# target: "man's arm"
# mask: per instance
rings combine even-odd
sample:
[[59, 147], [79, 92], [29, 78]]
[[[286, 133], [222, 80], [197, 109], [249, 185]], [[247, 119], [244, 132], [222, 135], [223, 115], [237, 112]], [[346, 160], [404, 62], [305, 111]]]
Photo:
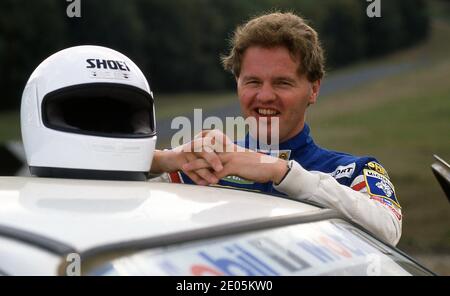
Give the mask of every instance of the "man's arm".
[[[275, 189], [299, 200], [309, 200], [339, 211], [346, 217], [377, 235], [385, 241], [393, 245], [397, 244], [401, 236], [401, 210], [382, 203], [376, 199], [372, 199], [370, 195], [340, 184], [330, 175], [323, 173], [312, 173], [304, 169], [301, 165], [294, 161], [292, 168], [288, 171], [286, 161], [245, 149], [240, 152], [221, 152], [217, 153], [223, 165], [223, 169], [214, 171], [214, 175], [219, 179], [230, 175], [234, 175], [260, 183], [273, 182]], [[200, 157], [182, 166], [184, 172], [191, 172], [211, 168], [210, 162]], [[228, 151], [238, 151], [237, 147], [229, 147]], [[225, 138], [223, 143], [234, 146]], [[215, 137], [221, 138], [219, 132], [215, 132]], [[358, 176], [355, 181], [360, 180], [362, 176]]]
[[340, 184], [330, 175], [323, 173], [312, 173], [306, 170], [297, 162], [293, 161], [293, 165], [290, 171], [278, 185], [274, 185], [275, 189], [286, 194], [291, 197], [301, 200], [306, 200], [316, 202], [329, 208], [336, 209], [349, 219], [375, 234], [385, 241], [393, 245], [397, 244], [401, 236], [402, 227], [401, 214], [400, 209], [397, 209], [400, 215], [399, 217], [388, 205], [383, 204], [376, 200], [370, 198], [368, 194], [359, 192]]
[[155, 150], [153, 158], [151, 167], [150, 172], [151, 175], [156, 176], [160, 175], [166, 172], [170, 172], [177, 169], [173, 151], [171, 150]]
[[171, 181], [165, 177], [160, 179], [161, 174], [182, 171], [194, 182], [199, 185], [205, 185], [217, 183], [218, 179], [214, 175], [209, 168], [202, 168], [195, 171], [186, 171], [183, 166], [200, 158], [208, 161], [212, 171], [216, 170], [217, 171], [222, 169], [222, 165], [218, 156], [214, 153], [205, 151], [193, 152], [192, 145], [195, 143], [188, 143], [171, 150], [155, 150], [149, 175], [157, 178], [153, 181]]

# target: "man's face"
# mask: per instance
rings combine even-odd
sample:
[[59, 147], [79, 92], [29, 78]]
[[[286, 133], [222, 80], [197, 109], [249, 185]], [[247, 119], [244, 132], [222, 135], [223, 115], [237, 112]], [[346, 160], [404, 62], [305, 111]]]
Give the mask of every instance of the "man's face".
[[[279, 141], [283, 142], [293, 137], [300, 132], [303, 128], [305, 120], [305, 113], [308, 105], [315, 103], [318, 93], [320, 85], [320, 81], [311, 83], [307, 80], [306, 75], [299, 75], [297, 71], [300, 61], [293, 59], [288, 50], [284, 47], [265, 48], [257, 46], [253, 46], [248, 48], [244, 53], [242, 61], [240, 76], [237, 79], [238, 96], [239, 96], [241, 109], [245, 118], [251, 117], [255, 117], [259, 128], [260, 123], [259, 119], [265, 117], [269, 123], [268, 130], [270, 132], [270, 126], [271, 118], [277, 117], [279, 120]], [[270, 134], [268, 134], [266, 139], [270, 139]]]

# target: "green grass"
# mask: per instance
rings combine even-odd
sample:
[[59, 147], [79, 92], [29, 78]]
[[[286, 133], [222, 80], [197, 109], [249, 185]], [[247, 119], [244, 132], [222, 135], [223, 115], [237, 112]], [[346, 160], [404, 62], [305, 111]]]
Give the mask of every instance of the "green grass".
[[368, 154], [376, 156], [385, 166], [389, 172], [402, 205], [405, 216], [403, 234], [403, 238], [400, 245], [405, 249], [418, 250], [450, 251], [450, 226], [448, 222], [450, 215], [450, 206], [431, 172], [430, 165], [433, 161], [432, 155], [437, 154], [445, 159], [450, 161], [450, 87], [446, 92], [438, 91], [425, 95], [406, 97], [393, 102], [375, 107], [366, 112], [350, 113], [345, 116], [338, 116], [330, 119], [325, 123], [311, 124], [317, 142], [325, 147], [361, 155]]
[[[236, 94], [232, 92], [226, 93], [208, 93], [176, 94], [169, 94], [155, 95], [155, 99], [156, 119], [157, 123], [164, 119], [180, 116], [192, 115], [195, 109], [202, 109], [204, 112], [208, 110], [218, 110], [222, 107], [237, 101], [238, 100]], [[157, 143], [157, 149], [164, 149], [170, 147], [171, 143], [170, 139], [159, 137]]]
[[228, 104], [233, 103], [237, 98], [236, 94], [232, 93], [193, 93], [191, 94], [179, 94], [171, 95], [169, 94], [155, 95], [155, 106], [157, 115], [157, 119], [170, 118], [186, 114], [192, 113], [194, 108], [200, 108], [204, 110], [212, 109], [216, 109]]
[[1, 112], [0, 115], [0, 143], [7, 141], [16, 140], [20, 140], [20, 125], [19, 112], [17, 111], [11, 111], [7, 112]]

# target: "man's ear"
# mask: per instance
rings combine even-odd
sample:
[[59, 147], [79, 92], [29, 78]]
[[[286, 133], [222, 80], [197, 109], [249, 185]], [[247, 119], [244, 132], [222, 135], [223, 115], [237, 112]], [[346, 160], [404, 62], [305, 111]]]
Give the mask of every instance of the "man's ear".
[[311, 83], [311, 90], [310, 97], [308, 103], [308, 105], [315, 104], [317, 100], [317, 98], [319, 94], [321, 84], [321, 80], [319, 79]]

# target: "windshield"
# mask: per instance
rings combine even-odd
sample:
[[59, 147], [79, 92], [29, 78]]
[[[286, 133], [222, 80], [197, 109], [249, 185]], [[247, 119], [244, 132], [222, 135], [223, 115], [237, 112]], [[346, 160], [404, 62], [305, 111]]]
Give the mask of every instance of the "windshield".
[[282, 227], [242, 234], [142, 251], [113, 260], [92, 270], [89, 274], [96, 275], [247, 275], [252, 276], [265, 275], [269, 276], [284, 275], [425, 275], [430, 274], [418, 265], [392, 248], [388, 247], [357, 228], [344, 221], [335, 219]]

